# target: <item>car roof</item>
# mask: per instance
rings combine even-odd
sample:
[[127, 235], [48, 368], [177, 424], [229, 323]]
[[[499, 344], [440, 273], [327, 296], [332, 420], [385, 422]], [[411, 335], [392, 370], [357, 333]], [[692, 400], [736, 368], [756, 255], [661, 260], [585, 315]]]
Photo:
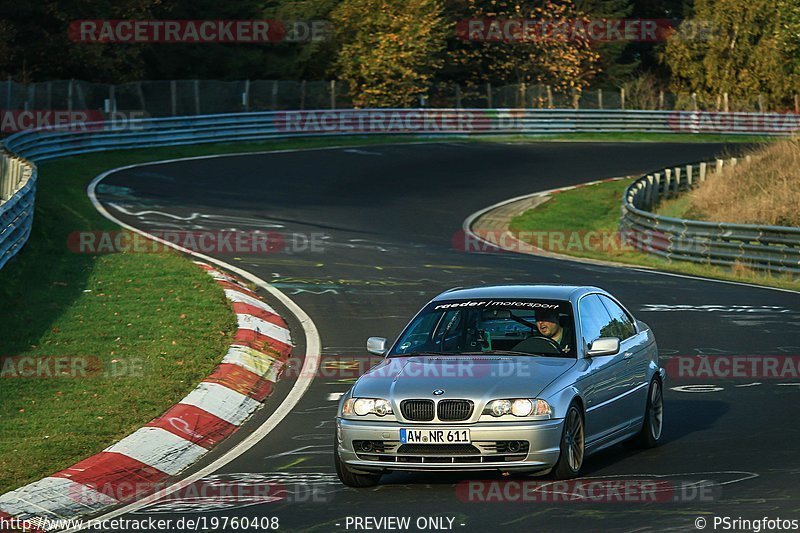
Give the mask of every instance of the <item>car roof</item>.
[[530, 298], [560, 300], [573, 300], [584, 294], [592, 292], [607, 292], [596, 287], [590, 286], [543, 284], [521, 284], [519, 285], [504, 285], [484, 286], [468, 288], [454, 288], [440, 294], [432, 301], [479, 298]]

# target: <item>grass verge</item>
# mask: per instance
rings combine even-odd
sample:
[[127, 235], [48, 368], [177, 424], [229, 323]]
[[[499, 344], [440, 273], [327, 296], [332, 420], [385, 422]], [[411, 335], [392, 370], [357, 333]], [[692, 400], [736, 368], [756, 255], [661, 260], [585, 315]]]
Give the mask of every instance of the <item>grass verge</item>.
[[743, 159], [734, 167], [725, 167], [721, 173], [712, 172], [700, 186], [675, 199], [663, 202], [658, 211], [665, 214], [698, 220], [715, 221], [745, 224], [757, 224], [796, 227], [800, 226], [800, 211], [796, 208], [800, 202], [800, 189], [796, 175], [800, 160], [800, 139], [788, 139], [750, 149], [747, 154], [751, 160]]
[[66, 244], [71, 231], [115, 229], [95, 211], [84, 192], [88, 179], [122, 159], [86, 156], [41, 164], [33, 232], [22, 253], [0, 271], [0, 336], [3, 340], [1, 374], [4, 400], [0, 403], [0, 493], [38, 479], [97, 452], [157, 416], [179, 400], [212, 371], [225, 352], [236, 322], [221, 289], [200, 269], [176, 253], [141, 254], [125, 253], [96, 256], [71, 253]]
[[[98, 214], [85, 195], [87, 181], [108, 168], [172, 158], [266, 150], [409, 142], [409, 136], [316, 138], [297, 140], [133, 150], [84, 155], [40, 164], [34, 232], [24, 250], [0, 272], [0, 332], [4, 399], [0, 404], [0, 494], [50, 474], [99, 451], [154, 418], [185, 395], [214, 368], [223, 354], [236, 325], [223, 294], [207, 275], [179, 255], [171, 253], [147, 254], [78, 255], [67, 250], [67, 238], [72, 231], [117, 229], [114, 225]], [[627, 134], [581, 134], [552, 136], [451, 137], [460, 141], [530, 142], [535, 140], [693, 142], [751, 142], [765, 140], [758, 137], [703, 135]], [[40, 373], [55, 370], [59, 377], [24, 378], [17, 373], [30, 370], [32, 361]], [[63, 375], [54, 368], [58, 361], [72, 361]]]
[[[536, 245], [553, 252], [571, 256], [602, 260], [685, 274], [796, 290], [800, 290], [800, 279], [788, 275], [782, 276], [760, 272], [743, 267], [728, 269], [716, 266], [671, 261], [618, 245], [618, 241], [611, 239], [604, 245], [598, 240], [591, 240], [590, 245], [586, 246], [586, 233], [592, 231], [604, 236], [612, 236], [618, 232], [620, 201], [623, 191], [634, 179], [625, 179], [587, 186], [558, 193], [546, 202], [511, 219], [509, 229], [515, 233], [531, 232], [535, 235], [548, 234], [563, 236], [563, 239], [544, 238], [537, 240]], [[679, 205], [672, 204], [664, 214], [676, 213], [683, 208]], [[570, 241], [572, 236], [579, 240]]]

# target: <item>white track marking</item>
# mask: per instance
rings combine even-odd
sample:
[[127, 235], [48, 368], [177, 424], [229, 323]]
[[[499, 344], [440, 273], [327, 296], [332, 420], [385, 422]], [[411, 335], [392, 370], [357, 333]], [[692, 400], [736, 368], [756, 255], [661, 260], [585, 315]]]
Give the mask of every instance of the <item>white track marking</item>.
[[[88, 511], [96, 511], [110, 505], [118, 503], [116, 500], [83, 484], [77, 483], [66, 478], [47, 477], [0, 496], [0, 510], [20, 518], [28, 520], [33, 524], [37, 518], [59, 518], [63, 516], [60, 512], [74, 511], [77, 506], [83, 506]], [[48, 504], [46, 508], [38, 504], [44, 501]]]
[[175, 475], [204, 455], [208, 450], [170, 432], [158, 427], [143, 427], [103, 451], [123, 454], [168, 474]]
[[225, 289], [226, 296], [230, 301], [238, 303], [244, 303], [261, 309], [270, 313], [278, 315], [277, 311], [266, 303], [242, 292], [232, 289]]
[[724, 388], [713, 385], [705, 384], [699, 384], [695, 385], [689, 385], [673, 387], [669, 389], [677, 392], [694, 393], [705, 393], [718, 392], [724, 390]]
[[291, 345], [292, 343], [289, 330], [255, 316], [247, 314], [237, 314], [238, 329], [251, 330], [279, 341], [285, 344]]
[[201, 213], [195, 212], [189, 216], [185, 217], [155, 210], [148, 210], [137, 212], [130, 211], [115, 203], [109, 202], [109, 205], [126, 215], [140, 217], [146, 215], [157, 215], [181, 221], [191, 221], [202, 216]]
[[232, 345], [223, 359], [222, 363], [237, 365], [269, 381], [276, 382], [278, 379], [278, 374], [285, 364], [252, 348], [246, 346]]
[[208, 382], [202, 382], [179, 403], [181, 404], [193, 405], [235, 426], [239, 426], [260, 406], [260, 402], [218, 383]]
[[[147, 237], [185, 253], [234, 273], [260, 287], [282, 303], [296, 318], [304, 331], [306, 351], [302, 368], [292, 388], [283, 401], [263, 424], [257, 428], [253, 432], [216, 460], [178, 482], [138, 501], [99, 516], [101, 520], [114, 518], [148, 505], [218, 470], [246, 452], [264, 438], [288, 416], [312, 384], [320, 363], [321, 342], [317, 328], [313, 321], [303, 309], [280, 291], [252, 273], [218, 259], [186, 249], [153, 236], [118, 219], [109, 213], [97, 198], [96, 190], [99, 183], [113, 173], [142, 166], [196, 159], [209, 159], [229, 156], [233, 154], [218, 154], [211, 156], [203, 156], [191, 158], [181, 158], [126, 166], [106, 171], [96, 177], [87, 187], [87, 193], [94, 207], [106, 218], [124, 228]], [[81, 528], [73, 528], [64, 533], [74, 533]], [[255, 155], [255, 152], [236, 155]], [[267, 151], [258, 154], [276, 153]], [[298, 150], [277, 151], [289, 152]]]

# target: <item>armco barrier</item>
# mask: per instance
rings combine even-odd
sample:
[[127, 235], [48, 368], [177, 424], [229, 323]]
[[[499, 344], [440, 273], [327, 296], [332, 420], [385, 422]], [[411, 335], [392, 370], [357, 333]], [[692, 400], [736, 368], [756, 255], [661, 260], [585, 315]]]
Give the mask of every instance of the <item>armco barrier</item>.
[[737, 264], [775, 273], [800, 273], [800, 228], [698, 221], [662, 216], [652, 212], [662, 199], [673, 198], [703, 182], [711, 168], [716, 172], [722, 172], [726, 166], [736, 166], [736, 158], [726, 161], [719, 159], [715, 161], [670, 168], [641, 177], [628, 187], [623, 197], [621, 227], [629, 242], [642, 251], [670, 259], [725, 266]]
[[[800, 130], [800, 116], [792, 114], [711, 113], [705, 112], [543, 109], [350, 109], [339, 110], [261, 112], [131, 120], [124, 123], [119, 122], [76, 124], [66, 128], [23, 131], [8, 137], [5, 142], [5, 148], [17, 156], [37, 161], [99, 151], [223, 142], [242, 142], [308, 136], [399, 134], [416, 135], [473, 135], [490, 134], [535, 135], [606, 132], [613, 133], [715, 133], [761, 135], [788, 135]], [[27, 238], [30, 228], [36, 168], [29, 164], [30, 172], [26, 182], [29, 188], [20, 190], [0, 207], [8, 215], [1, 220], [0, 250], [4, 251], [2, 264], [17, 251]]]
[[37, 171], [35, 165], [6, 151], [1, 151], [0, 156], [0, 269], [19, 251], [29, 237], [32, 225]]

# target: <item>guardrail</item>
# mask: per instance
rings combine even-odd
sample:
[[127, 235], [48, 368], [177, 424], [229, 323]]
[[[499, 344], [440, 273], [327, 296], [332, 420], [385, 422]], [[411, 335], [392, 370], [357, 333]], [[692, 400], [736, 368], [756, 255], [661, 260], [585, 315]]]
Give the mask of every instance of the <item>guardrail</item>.
[[9, 259], [15, 255], [28, 239], [32, 227], [36, 179], [36, 166], [30, 162], [7, 151], [1, 151], [0, 156], [0, 269], [4, 266]]
[[[366, 135], [390, 134], [407, 135], [543, 135], [581, 133], [713, 133], [763, 135], [788, 135], [800, 130], [800, 116], [791, 114], [714, 113], [700, 112], [547, 109], [349, 109], [345, 110], [288, 111], [208, 115], [74, 124], [69, 127], [25, 131], [9, 136], [4, 146], [18, 156], [38, 161], [99, 151], [224, 142], [241, 142], [310, 136]], [[1, 221], [0, 250], [9, 250], [0, 266], [19, 249], [29, 233], [36, 173], [32, 166], [28, 191], [18, 190], [15, 201], [9, 200], [2, 207], [10, 213], [13, 205], [15, 216]]]
[[699, 221], [662, 216], [652, 212], [662, 199], [673, 198], [703, 182], [710, 171], [722, 172], [726, 165], [730, 167], [737, 165], [737, 158], [725, 161], [721, 159], [666, 169], [641, 177], [627, 188], [623, 198], [621, 228], [629, 243], [642, 251], [670, 259], [725, 266], [741, 265], [760, 270], [776, 273], [800, 273], [800, 228]]

